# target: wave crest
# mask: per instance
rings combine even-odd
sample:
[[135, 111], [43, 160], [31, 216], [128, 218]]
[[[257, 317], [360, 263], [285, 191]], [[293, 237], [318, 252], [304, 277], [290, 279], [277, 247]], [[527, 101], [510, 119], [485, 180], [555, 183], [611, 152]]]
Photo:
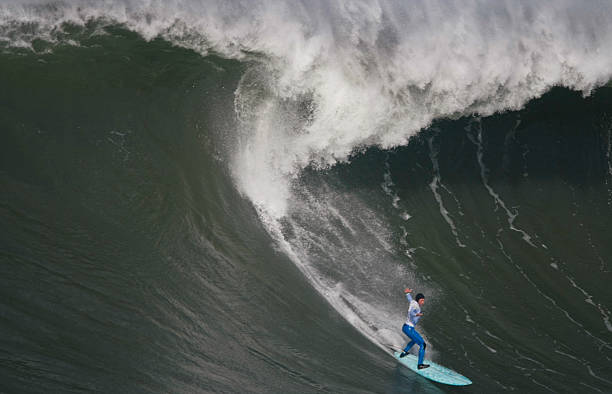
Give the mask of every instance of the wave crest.
[[28, 46], [38, 39], [65, 43], [71, 39], [64, 29], [66, 25], [99, 24], [92, 34], [99, 34], [107, 24], [119, 24], [142, 35], [146, 40], [160, 37], [203, 54], [211, 51], [250, 62], [259, 76], [257, 85], [246, 75], [236, 94], [237, 111], [242, 123], [237, 145], [233, 147], [234, 167], [239, 186], [253, 201], [278, 217], [284, 215], [291, 182], [304, 167], [311, 165], [323, 167], [348, 159], [356, 150], [373, 145], [388, 148], [406, 143], [408, 139], [435, 119], [473, 114], [487, 115], [510, 109], [518, 109], [531, 99], [538, 97], [554, 86], [565, 86], [587, 94], [612, 79], [612, 29], [608, 22], [612, 17], [612, 5], [601, 0], [585, 4], [569, 1], [554, 2], [442, 1], [397, 2], [345, 1], [336, 2], [224, 1], [82, 1], [77, 4], [60, 1], [11, 1], [0, 5], [0, 41], [3, 47]]

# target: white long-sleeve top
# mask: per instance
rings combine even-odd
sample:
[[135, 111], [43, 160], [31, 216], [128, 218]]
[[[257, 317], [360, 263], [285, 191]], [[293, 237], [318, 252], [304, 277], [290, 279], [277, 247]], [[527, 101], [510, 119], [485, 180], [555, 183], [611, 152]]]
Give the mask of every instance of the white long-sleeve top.
[[421, 311], [420, 307], [417, 301], [413, 300], [410, 293], [406, 293], [407, 300], [410, 302], [408, 313], [406, 320], [406, 324], [411, 327], [414, 327], [417, 323], [420, 318], [420, 316], [416, 316], [416, 314], [420, 313]]

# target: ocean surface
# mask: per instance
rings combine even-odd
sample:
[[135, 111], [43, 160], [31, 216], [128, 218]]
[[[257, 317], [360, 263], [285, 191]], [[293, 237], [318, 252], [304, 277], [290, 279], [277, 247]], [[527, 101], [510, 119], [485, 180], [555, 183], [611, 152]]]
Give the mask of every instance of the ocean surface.
[[[612, 381], [612, 3], [605, 1], [384, 1], [5, 0], [0, 3], [0, 393], [456, 393], [611, 393]], [[396, 363], [390, 351], [407, 343], [400, 330], [409, 307], [402, 290], [409, 286], [427, 297], [419, 329], [427, 343], [427, 358], [470, 377], [474, 385], [456, 390], [424, 379]]]

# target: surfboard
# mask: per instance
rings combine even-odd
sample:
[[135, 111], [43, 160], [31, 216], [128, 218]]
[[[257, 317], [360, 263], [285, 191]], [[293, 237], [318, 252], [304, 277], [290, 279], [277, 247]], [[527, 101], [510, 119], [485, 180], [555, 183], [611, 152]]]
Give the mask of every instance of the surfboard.
[[430, 365], [431, 367], [419, 370], [417, 367], [418, 359], [415, 355], [409, 354], [402, 358], [399, 357], [400, 352], [395, 351], [394, 356], [401, 364], [418, 374], [433, 381], [449, 385], [459, 386], [463, 386], [472, 384], [472, 381], [466, 377], [448, 368], [444, 367], [429, 360], [425, 360], [425, 363]]

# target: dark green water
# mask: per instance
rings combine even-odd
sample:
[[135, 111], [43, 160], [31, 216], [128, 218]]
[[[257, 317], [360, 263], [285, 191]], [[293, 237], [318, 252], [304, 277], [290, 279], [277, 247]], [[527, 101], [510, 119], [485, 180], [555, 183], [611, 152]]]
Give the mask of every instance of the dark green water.
[[[292, 178], [285, 216], [271, 220], [239, 185], [234, 147], [243, 142], [235, 92], [245, 89], [245, 76], [260, 64], [256, 56], [238, 60], [214, 54], [201, 55], [158, 38], [149, 42], [119, 26], [106, 27], [104, 35], [91, 35], [96, 26], [66, 27], [63, 31], [80, 45], [33, 41], [33, 49], [4, 48], [0, 56], [0, 389], [1, 393], [84, 392], [160, 393], [225, 392], [608, 392], [612, 391], [612, 231], [612, 88], [601, 87], [588, 96], [557, 87], [518, 110], [489, 116], [458, 116], [439, 119], [402, 146], [389, 149], [361, 145], [347, 161], [328, 168], [309, 166]], [[398, 366], [383, 348], [403, 345], [400, 330], [408, 307], [401, 292], [406, 285], [426, 293], [425, 317], [419, 323], [428, 343], [428, 357], [473, 379], [474, 385], [459, 390], [429, 382]], [[308, 124], [311, 98], [282, 104]]]

